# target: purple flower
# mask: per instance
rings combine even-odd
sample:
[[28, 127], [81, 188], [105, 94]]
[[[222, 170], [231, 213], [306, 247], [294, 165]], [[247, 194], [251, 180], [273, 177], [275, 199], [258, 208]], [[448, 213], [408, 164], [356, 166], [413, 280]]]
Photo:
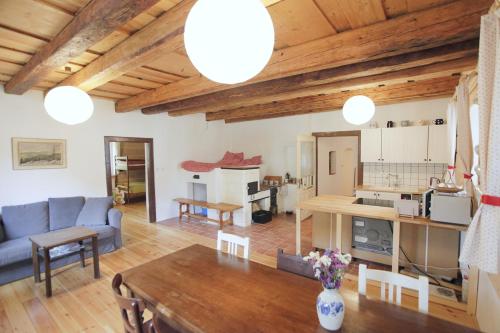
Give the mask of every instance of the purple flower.
[[332, 250], [326, 249], [321, 257], [319, 252], [312, 252], [307, 256], [303, 258], [306, 262], [307, 261], [313, 265], [315, 275], [325, 288], [330, 289], [336, 289], [340, 288], [341, 282], [348, 266], [351, 260], [351, 254], [342, 254], [339, 249]]

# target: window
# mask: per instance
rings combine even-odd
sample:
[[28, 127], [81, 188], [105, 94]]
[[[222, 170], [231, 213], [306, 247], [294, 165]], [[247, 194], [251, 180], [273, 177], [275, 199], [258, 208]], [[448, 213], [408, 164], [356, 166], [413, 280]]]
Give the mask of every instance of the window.
[[329, 154], [329, 174], [331, 175], [335, 175], [336, 173], [336, 151], [330, 151]]

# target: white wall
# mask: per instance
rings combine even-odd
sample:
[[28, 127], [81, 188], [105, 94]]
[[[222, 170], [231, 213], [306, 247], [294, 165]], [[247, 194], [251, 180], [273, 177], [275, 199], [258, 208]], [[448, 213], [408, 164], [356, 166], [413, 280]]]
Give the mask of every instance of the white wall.
[[[104, 136], [152, 137], [154, 141], [156, 194], [157, 198], [157, 218], [161, 219], [176, 216], [177, 210], [171, 199], [186, 194], [187, 185], [179, 177], [181, 161], [189, 159], [211, 162], [218, 161], [226, 150], [243, 151], [248, 156], [262, 154], [264, 160], [261, 175], [283, 175], [287, 170], [286, 146], [295, 149], [296, 135], [303, 133], [359, 129], [344, 122], [340, 111], [240, 123], [227, 125], [222, 122], [205, 122], [203, 114], [176, 118], [165, 115], [146, 116], [138, 112], [115, 114], [113, 102], [101, 99], [94, 99], [95, 111], [91, 119], [83, 124], [70, 126], [58, 123], [47, 115], [43, 108], [43, 96], [41, 92], [29, 92], [21, 96], [6, 94], [0, 88], [0, 207], [5, 205], [27, 203], [52, 197], [73, 195], [102, 196], [106, 194], [104, 151]], [[11, 137], [50, 138], [67, 139], [67, 169], [30, 170], [12, 170]], [[378, 107], [375, 119], [381, 127], [388, 120], [402, 120], [431, 119], [445, 116], [447, 99], [440, 99]]]
[[[263, 154], [264, 167], [260, 175], [283, 175], [288, 171], [286, 153], [286, 147], [295, 147], [297, 135], [307, 133], [352, 130], [360, 129], [361, 127], [348, 124], [344, 120], [340, 111], [319, 113], [281, 118], [254, 121], [230, 124], [226, 124], [232, 151], [243, 151], [247, 156]], [[388, 120], [398, 121], [403, 120], [418, 120], [422, 119], [431, 120], [437, 118], [446, 118], [447, 103], [449, 99], [444, 98], [396, 104], [377, 107], [375, 116], [373, 120], [377, 122], [379, 127], [384, 127]]]
[[[101, 99], [94, 99], [95, 107], [94, 114], [90, 120], [80, 125], [70, 126], [59, 123], [48, 116], [43, 108], [43, 96], [41, 92], [29, 92], [21, 96], [6, 94], [0, 89], [0, 207], [5, 205], [27, 203], [52, 197], [76, 195], [93, 196], [106, 196], [104, 136], [152, 137], [154, 141], [156, 194], [157, 198], [157, 220], [175, 216], [177, 212], [172, 200], [176, 196], [185, 195], [186, 185], [178, 181], [180, 161], [187, 159], [196, 159], [206, 161], [215, 161], [221, 158], [226, 149], [224, 137], [224, 125], [220, 123], [206, 123], [202, 115], [175, 118], [164, 115], [146, 116], [138, 112], [115, 114], [113, 102]], [[11, 137], [46, 138], [58, 138], [67, 140], [67, 169], [12, 170]]]

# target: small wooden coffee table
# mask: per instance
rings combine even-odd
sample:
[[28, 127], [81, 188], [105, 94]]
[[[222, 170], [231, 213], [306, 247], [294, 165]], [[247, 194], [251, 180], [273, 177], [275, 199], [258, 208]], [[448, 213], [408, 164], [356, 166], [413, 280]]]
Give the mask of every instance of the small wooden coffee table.
[[94, 270], [94, 279], [100, 278], [98, 247], [97, 238], [98, 234], [94, 231], [88, 228], [81, 226], [77, 226], [32, 236], [29, 238], [32, 242], [32, 256], [35, 282], [41, 282], [39, 256], [43, 256], [45, 271], [46, 296], [51, 298], [52, 294], [50, 261], [56, 258], [51, 258], [49, 251], [56, 247], [72, 243], [79, 243], [75, 251], [69, 251], [55, 257], [60, 257], [79, 252], [81, 261], [81, 266], [85, 267], [85, 247], [83, 241], [90, 238], [92, 239], [92, 246]]

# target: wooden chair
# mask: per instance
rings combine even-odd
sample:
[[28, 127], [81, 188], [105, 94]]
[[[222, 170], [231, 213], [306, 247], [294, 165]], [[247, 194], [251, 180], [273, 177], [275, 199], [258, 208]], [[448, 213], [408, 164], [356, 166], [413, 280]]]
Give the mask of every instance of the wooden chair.
[[227, 242], [227, 252], [233, 255], [237, 255], [238, 246], [242, 246], [244, 251], [243, 257], [248, 260], [249, 254], [249, 237], [242, 237], [235, 235], [227, 233], [222, 232], [222, 230], [218, 230], [217, 246], [217, 250], [222, 251], [222, 243], [223, 241]]
[[366, 290], [367, 280], [372, 280], [381, 282], [381, 300], [386, 301], [386, 284], [389, 284], [389, 290], [388, 299], [389, 303], [393, 303], [393, 294], [394, 286], [396, 286], [396, 304], [401, 305], [401, 289], [404, 288], [412, 289], [418, 291], [418, 308], [420, 313], [428, 313], [429, 287], [429, 281], [427, 277], [421, 276], [417, 279], [404, 275], [386, 271], [367, 269], [367, 265], [361, 264], [359, 265], [358, 288], [359, 294], [366, 295]]
[[143, 315], [145, 308], [145, 304], [143, 300], [135, 298], [128, 298], [123, 296], [120, 288], [122, 284], [122, 278], [121, 274], [116, 274], [112, 281], [112, 287], [121, 313], [122, 319], [124, 325], [125, 333], [155, 333], [152, 321], [151, 320], [144, 322]]
[[310, 263], [304, 261], [302, 257], [297, 255], [292, 255], [284, 253], [283, 249], [277, 249], [277, 269], [289, 272], [295, 274], [303, 276], [308, 278], [315, 279], [313, 267]]

